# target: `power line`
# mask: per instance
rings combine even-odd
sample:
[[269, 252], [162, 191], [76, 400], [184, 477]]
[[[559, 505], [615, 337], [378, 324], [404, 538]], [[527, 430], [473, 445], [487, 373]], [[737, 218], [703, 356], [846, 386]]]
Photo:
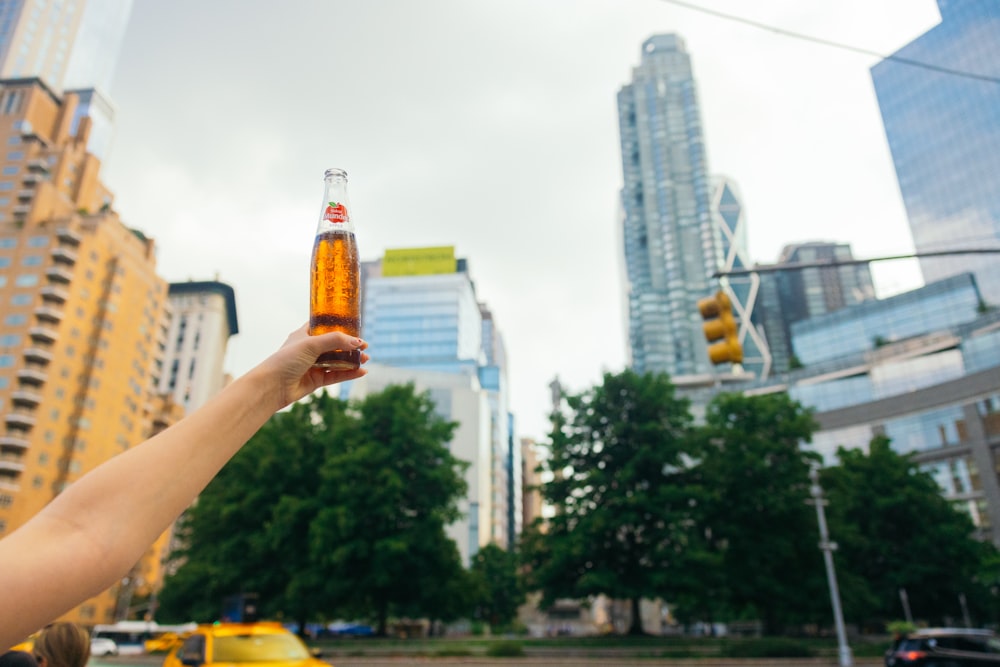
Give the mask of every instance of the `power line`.
[[944, 257], [942, 256], [973, 254], [1000, 254], [1000, 248], [971, 248], [951, 250], [926, 252], [862, 259], [837, 260], [767, 265], [761, 265], [753, 268], [737, 269], [715, 272], [711, 277], [716, 278], [727, 276], [741, 276], [755, 274], [794, 271], [813, 268], [826, 268], [870, 264], [875, 262], [917, 258]]
[[707, 8], [682, 0], [660, 0], [663, 2], [726, 20], [732, 21], [777, 34], [859, 54], [867, 55], [945, 74], [993, 83], [1000, 84], [1000, 77], [997, 77], [944, 67], [895, 55], [885, 55], [872, 50], [785, 29], [743, 17]]

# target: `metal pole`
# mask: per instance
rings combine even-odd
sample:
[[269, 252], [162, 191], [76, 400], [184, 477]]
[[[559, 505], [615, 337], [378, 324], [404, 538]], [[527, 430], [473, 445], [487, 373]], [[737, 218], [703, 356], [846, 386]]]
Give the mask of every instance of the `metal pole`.
[[964, 593], [959, 593], [959, 600], [963, 616], [964, 623], [966, 628], [971, 628], [972, 625], [965, 594]]
[[905, 620], [909, 624], [913, 625], [913, 620], [908, 598], [907, 592], [905, 588], [899, 588], [899, 594], [904, 613]]
[[853, 663], [851, 651], [847, 642], [845, 629], [832, 553], [836, 548], [836, 544], [830, 541], [825, 516], [824, 506], [827, 502], [822, 496], [822, 489], [818, 483], [818, 472], [814, 467], [810, 472], [811, 485], [810, 490], [817, 513], [820, 537], [819, 547], [823, 554], [830, 594], [838, 642], [839, 663], [840, 667], [851, 667]]

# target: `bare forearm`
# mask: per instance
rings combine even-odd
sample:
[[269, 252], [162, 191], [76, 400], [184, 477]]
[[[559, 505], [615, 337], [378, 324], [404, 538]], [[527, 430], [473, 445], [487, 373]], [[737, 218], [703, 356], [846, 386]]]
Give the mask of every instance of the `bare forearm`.
[[[190, 503], [220, 469], [275, 411], [274, 388], [263, 373], [252, 372], [237, 380], [201, 409], [142, 444], [110, 460], [72, 485], [44, 509], [42, 515], [65, 524], [77, 524], [86, 535], [99, 535], [104, 544], [96, 547], [109, 553], [111, 567], [129, 567]], [[113, 495], [106, 492], [110, 488], [116, 489]]]
[[115, 583], [140, 559], [146, 549], [194, 499], [210, 480], [275, 411], [323, 386], [364, 376], [364, 369], [331, 372], [312, 366], [319, 354], [332, 349], [365, 349], [365, 342], [337, 333], [308, 337], [304, 325], [275, 353], [222, 392], [202, 408], [146, 442], [110, 460], [77, 480], [39, 513], [0, 543], [0, 648], [14, 644], [39, 627]]

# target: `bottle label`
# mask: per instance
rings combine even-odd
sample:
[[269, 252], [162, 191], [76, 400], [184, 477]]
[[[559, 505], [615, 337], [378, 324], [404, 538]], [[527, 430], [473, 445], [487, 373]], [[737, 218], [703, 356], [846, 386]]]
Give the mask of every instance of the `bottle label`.
[[346, 223], [349, 218], [346, 207], [341, 203], [330, 201], [325, 209], [323, 216], [323, 220], [332, 222], [333, 223]]

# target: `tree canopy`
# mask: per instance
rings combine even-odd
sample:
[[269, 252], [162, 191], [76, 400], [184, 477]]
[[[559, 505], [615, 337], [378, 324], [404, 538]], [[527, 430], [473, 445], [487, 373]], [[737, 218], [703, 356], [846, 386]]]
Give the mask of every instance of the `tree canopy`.
[[439, 591], [450, 591], [464, 574], [455, 544], [446, 534], [444, 527], [459, 517], [458, 502], [467, 491], [462, 472], [467, 464], [454, 459], [446, 447], [456, 425], [437, 416], [430, 398], [406, 385], [391, 387], [351, 405], [321, 392], [274, 416], [222, 470], [178, 524], [177, 572], [166, 579], [160, 598], [162, 619], [211, 621], [219, 617], [223, 597], [242, 592], [257, 592], [262, 615], [298, 621], [343, 616], [375, 619], [384, 633], [389, 613], [449, 618], [465, 611]]
[[872, 440], [867, 451], [841, 448], [836, 452], [840, 464], [821, 471], [821, 483], [829, 500], [828, 513], [830, 530], [839, 547], [836, 554], [845, 616], [858, 624], [905, 618], [900, 591], [904, 591], [913, 617], [935, 623], [963, 619], [960, 596], [978, 600], [983, 598], [983, 568], [996, 559], [996, 549], [990, 544], [973, 540], [974, 528], [968, 513], [957, 509], [943, 496], [931, 475], [921, 470], [911, 456], [893, 452], [889, 439], [881, 435]]

